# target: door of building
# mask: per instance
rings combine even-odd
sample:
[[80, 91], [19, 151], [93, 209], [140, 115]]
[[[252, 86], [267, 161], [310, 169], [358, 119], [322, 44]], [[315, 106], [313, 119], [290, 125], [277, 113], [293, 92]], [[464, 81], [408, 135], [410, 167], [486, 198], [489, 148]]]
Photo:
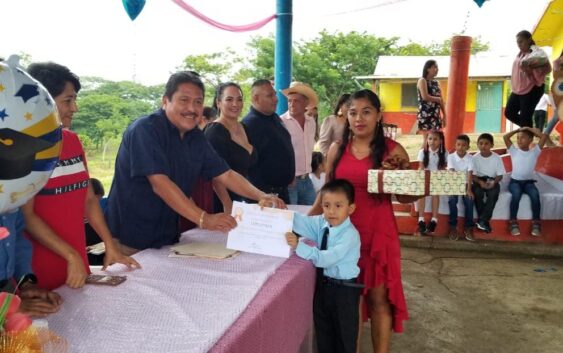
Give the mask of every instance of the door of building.
[[487, 132], [492, 133], [501, 132], [502, 102], [502, 82], [478, 82], [475, 124], [475, 131], [480, 133], [483, 132]]

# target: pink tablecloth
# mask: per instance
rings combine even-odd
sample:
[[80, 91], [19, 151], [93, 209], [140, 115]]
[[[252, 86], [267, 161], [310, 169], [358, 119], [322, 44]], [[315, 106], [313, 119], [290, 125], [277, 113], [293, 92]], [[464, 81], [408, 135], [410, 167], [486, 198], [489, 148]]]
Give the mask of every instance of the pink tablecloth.
[[[288, 260], [253, 254], [244, 253], [232, 259], [220, 260], [167, 258], [167, 249], [143, 251], [135, 256], [145, 268], [128, 274], [129, 278], [125, 283], [117, 287], [89, 286], [76, 290], [65, 287], [58, 289], [65, 301], [60, 312], [49, 317], [49, 327], [70, 341], [70, 352], [88, 352], [101, 351], [105, 353], [118, 352], [206, 352], [296, 352], [311, 325], [312, 317], [312, 298], [314, 287], [314, 268], [310, 263], [294, 257]], [[225, 238], [223, 234], [194, 230], [184, 241], [191, 239], [224, 242]]]

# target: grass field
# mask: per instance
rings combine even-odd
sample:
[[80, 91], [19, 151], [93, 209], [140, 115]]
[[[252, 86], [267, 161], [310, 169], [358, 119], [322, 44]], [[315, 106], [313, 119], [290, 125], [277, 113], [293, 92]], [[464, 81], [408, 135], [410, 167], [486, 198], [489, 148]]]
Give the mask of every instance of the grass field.
[[[101, 158], [103, 154], [101, 149], [97, 150], [89, 149], [86, 152], [90, 176], [99, 179], [104, 186], [107, 195], [109, 192], [114, 172], [114, 165], [116, 156], [120, 141], [118, 139], [110, 142], [109, 146], [106, 152], [105, 159]], [[416, 159], [418, 152], [422, 145], [422, 137], [419, 135], [402, 135], [397, 138], [397, 140], [406, 150], [411, 160]], [[502, 139], [502, 133], [493, 134], [495, 142], [495, 147], [504, 148], [504, 143]], [[477, 151], [476, 141], [479, 134], [468, 134], [471, 140], [470, 151]], [[557, 143], [556, 136], [552, 135], [552, 139]]]

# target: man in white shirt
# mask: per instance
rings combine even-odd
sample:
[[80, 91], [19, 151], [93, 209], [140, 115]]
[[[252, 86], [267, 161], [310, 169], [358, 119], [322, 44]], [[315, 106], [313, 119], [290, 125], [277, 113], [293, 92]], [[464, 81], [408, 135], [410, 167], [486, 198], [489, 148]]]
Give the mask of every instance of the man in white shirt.
[[544, 93], [540, 99], [535, 109], [533, 117], [535, 127], [541, 131], [545, 124], [547, 117], [547, 110], [548, 106], [554, 106], [548, 94]]
[[281, 116], [282, 121], [291, 135], [291, 140], [295, 156], [295, 178], [293, 182], [288, 188], [290, 204], [311, 205], [315, 202], [316, 193], [309, 177], [311, 170], [311, 162], [313, 150], [315, 143], [316, 123], [314, 119], [306, 114], [306, 108], [316, 106], [318, 102], [318, 97], [311, 87], [301, 82], [293, 82], [288, 89], [281, 90], [288, 100], [288, 111]]

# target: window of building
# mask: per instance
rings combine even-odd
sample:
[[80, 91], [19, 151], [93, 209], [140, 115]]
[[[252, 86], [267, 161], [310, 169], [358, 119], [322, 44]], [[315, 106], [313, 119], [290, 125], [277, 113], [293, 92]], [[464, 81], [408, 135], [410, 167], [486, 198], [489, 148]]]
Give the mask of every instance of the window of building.
[[408, 107], [418, 107], [417, 90], [416, 83], [402, 83], [401, 86], [401, 105], [403, 108]]

